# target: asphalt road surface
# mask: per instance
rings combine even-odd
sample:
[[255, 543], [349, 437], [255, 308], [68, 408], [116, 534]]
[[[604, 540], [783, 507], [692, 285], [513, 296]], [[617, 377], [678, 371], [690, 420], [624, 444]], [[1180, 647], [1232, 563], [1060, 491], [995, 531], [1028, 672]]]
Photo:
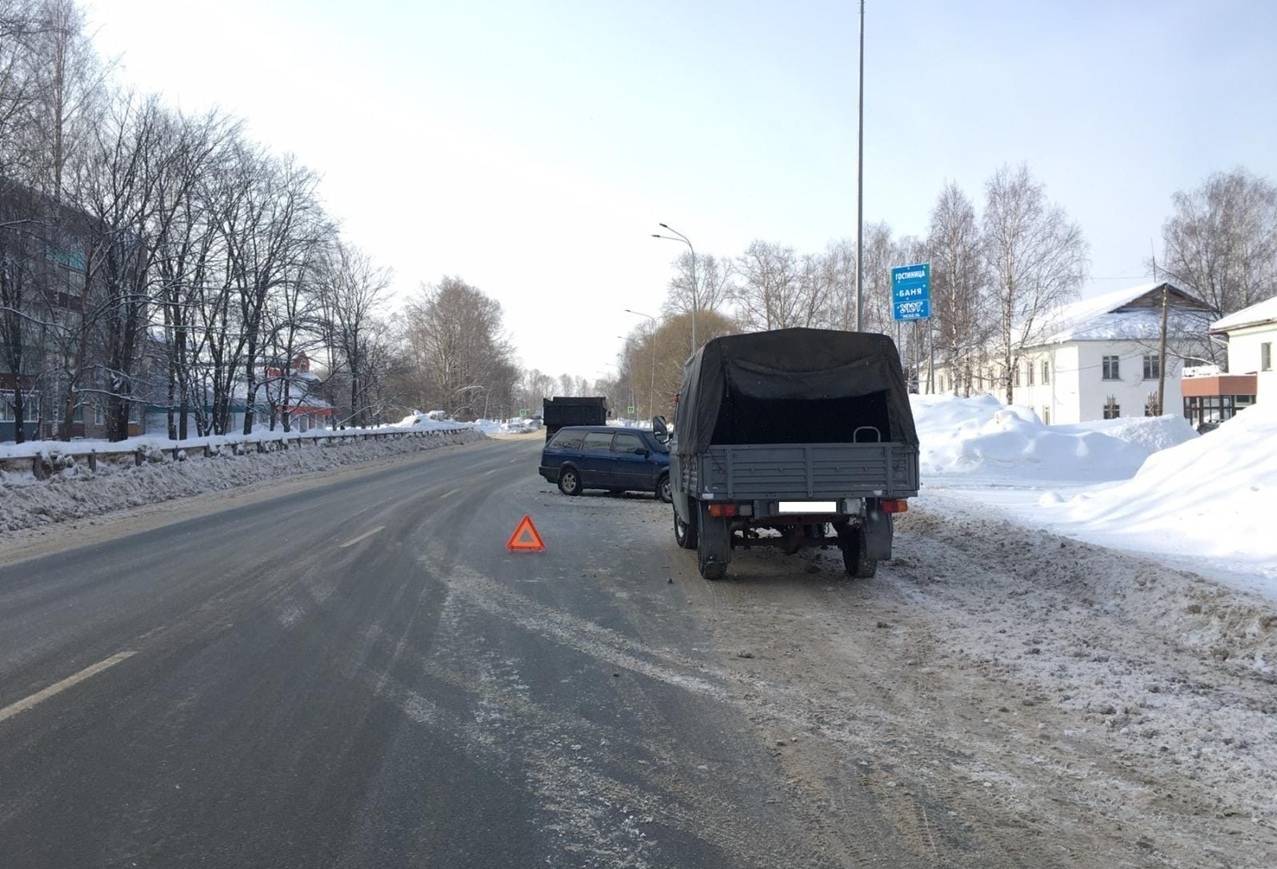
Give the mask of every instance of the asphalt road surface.
[[[917, 640], [929, 609], [921, 548], [872, 583], [843, 580], [836, 555], [803, 559], [762, 556], [734, 582], [706, 584], [671, 540], [668, 508], [645, 496], [562, 496], [534, 473], [540, 442], [522, 439], [439, 450], [273, 498], [220, 502], [214, 512], [0, 567], [0, 862], [1, 866], [851, 866], [1199, 863], [1215, 852], [1182, 850], [1214, 833], [1235, 847], [1221, 862], [1246, 863], [1273, 840], [1239, 816], [1226, 836], [1206, 813], [1166, 808], [1188, 780], [1159, 783], [1160, 827], [1141, 830], [1143, 811], [1128, 787], [1146, 767], [1095, 764], [1104, 744], [1062, 738], [1053, 756], [1043, 740], [1059, 723], [1036, 709], [1023, 720], [1002, 676], [954, 665], [940, 637], [963, 629], [955, 622]], [[508, 554], [503, 545], [523, 514], [531, 514], [548, 546], [544, 553]]]

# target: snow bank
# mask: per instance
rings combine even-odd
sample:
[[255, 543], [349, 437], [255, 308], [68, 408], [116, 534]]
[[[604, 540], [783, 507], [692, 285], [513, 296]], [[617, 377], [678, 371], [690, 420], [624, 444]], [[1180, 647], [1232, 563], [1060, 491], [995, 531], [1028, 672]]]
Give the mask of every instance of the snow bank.
[[91, 452], [116, 453], [141, 449], [148, 452], [177, 449], [190, 450], [206, 447], [220, 447], [240, 443], [273, 442], [299, 438], [306, 439], [369, 433], [386, 434], [404, 431], [458, 431], [473, 428], [470, 424], [453, 421], [428, 419], [424, 414], [413, 414], [406, 417], [398, 424], [334, 430], [326, 429], [312, 429], [303, 433], [298, 431], [286, 432], [279, 428], [272, 430], [262, 427], [255, 428], [251, 435], [233, 434], [194, 437], [175, 441], [162, 434], [142, 435], [115, 442], [105, 440], [77, 438], [70, 441], [54, 440], [34, 440], [18, 444], [10, 442], [0, 443], [0, 460], [64, 455], [70, 452], [78, 454]]
[[[339, 442], [333, 440], [262, 453], [251, 452], [237, 457], [227, 450], [214, 457], [173, 461], [171, 452], [154, 451], [142, 466], [101, 461], [95, 473], [83, 463], [70, 463], [48, 481], [38, 481], [29, 473], [0, 473], [0, 532], [17, 530], [161, 502], [180, 497], [231, 488], [393, 456], [481, 439], [481, 434], [462, 428], [429, 437]], [[170, 448], [173, 442], [161, 441]]]
[[402, 428], [410, 428], [415, 430], [436, 431], [442, 431], [457, 430], [474, 427], [473, 425], [459, 422], [442, 416], [440, 411], [432, 411], [425, 413], [414, 411], [399, 422], [395, 427]]
[[991, 394], [967, 398], [948, 396], [910, 396], [921, 445], [920, 461], [924, 484], [948, 476], [991, 482], [1095, 482], [1130, 478], [1153, 452], [1197, 436], [1186, 421], [1173, 417], [1135, 418], [1062, 426], [1045, 426], [1031, 409], [1005, 405]]
[[1151, 455], [1131, 480], [1111, 485], [1091, 487], [1070, 496], [1048, 492], [1039, 502], [1044, 517], [1061, 530], [1100, 542], [1143, 550], [1195, 557], [1219, 558], [1277, 581], [1277, 404], [1253, 406], [1209, 433]]

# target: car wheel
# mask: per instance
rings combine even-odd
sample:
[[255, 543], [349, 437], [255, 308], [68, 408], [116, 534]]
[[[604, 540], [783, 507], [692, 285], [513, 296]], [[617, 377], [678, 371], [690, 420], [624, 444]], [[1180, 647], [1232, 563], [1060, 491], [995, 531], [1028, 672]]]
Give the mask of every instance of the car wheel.
[[656, 494], [659, 499], [666, 503], [672, 503], [672, 490], [669, 475], [665, 473], [658, 481], [656, 489]]
[[681, 548], [689, 550], [696, 550], [698, 543], [698, 534], [694, 523], [682, 522], [676, 509], [673, 510], [674, 532], [677, 545]]
[[578, 470], [570, 465], [560, 470], [558, 483], [558, 487], [565, 495], [574, 496], [581, 494], [582, 489], [580, 476]]

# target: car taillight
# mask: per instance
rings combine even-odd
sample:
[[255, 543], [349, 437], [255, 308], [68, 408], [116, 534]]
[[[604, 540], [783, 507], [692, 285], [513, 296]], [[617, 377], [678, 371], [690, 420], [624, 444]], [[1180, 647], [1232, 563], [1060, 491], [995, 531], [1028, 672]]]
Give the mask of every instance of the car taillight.
[[881, 511], [887, 513], [900, 513], [907, 512], [908, 508], [908, 502], [904, 499], [883, 499], [879, 504]]

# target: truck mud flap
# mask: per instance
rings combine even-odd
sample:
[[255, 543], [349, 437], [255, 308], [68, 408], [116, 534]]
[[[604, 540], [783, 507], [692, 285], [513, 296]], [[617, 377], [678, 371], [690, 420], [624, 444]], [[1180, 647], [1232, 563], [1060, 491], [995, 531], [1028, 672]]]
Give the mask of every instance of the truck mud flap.
[[867, 557], [874, 560], [885, 561], [892, 559], [893, 527], [893, 518], [891, 514], [875, 510], [866, 515], [863, 525], [863, 531]]

